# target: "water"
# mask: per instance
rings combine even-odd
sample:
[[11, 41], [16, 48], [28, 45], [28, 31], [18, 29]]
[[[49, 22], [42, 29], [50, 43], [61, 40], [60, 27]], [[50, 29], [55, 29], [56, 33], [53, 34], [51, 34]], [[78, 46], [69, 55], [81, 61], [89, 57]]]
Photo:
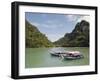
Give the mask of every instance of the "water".
[[[76, 66], [89, 65], [89, 48], [87, 47], [59, 47], [55, 48], [26, 48], [25, 55], [25, 68], [32, 68], [47, 67], [53, 67], [68, 66]], [[56, 51], [54, 50], [59, 51], [64, 51], [62, 50], [66, 51], [64, 50], [69, 51], [79, 51], [83, 54], [84, 58], [80, 59], [72, 60], [64, 60], [58, 57], [51, 56], [50, 53], [51, 50]]]

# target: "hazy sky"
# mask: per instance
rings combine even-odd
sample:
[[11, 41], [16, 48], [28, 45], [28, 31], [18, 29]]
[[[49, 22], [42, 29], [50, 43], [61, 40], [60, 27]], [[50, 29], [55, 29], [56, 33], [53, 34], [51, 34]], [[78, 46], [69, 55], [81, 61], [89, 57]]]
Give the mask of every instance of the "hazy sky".
[[57, 40], [65, 35], [65, 33], [70, 33], [75, 27], [76, 23], [82, 21], [80, 20], [85, 20], [89, 21], [89, 16], [77, 15], [72, 15], [64, 14], [66, 15], [62, 14], [56, 14], [44, 13], [40, 13], [26, 12], [25, 15], [26, 20], [27, 20], [32, 24], [36, 26], [40, 31], [41, 32], [47, 36], [49, 40], [53, 42]]

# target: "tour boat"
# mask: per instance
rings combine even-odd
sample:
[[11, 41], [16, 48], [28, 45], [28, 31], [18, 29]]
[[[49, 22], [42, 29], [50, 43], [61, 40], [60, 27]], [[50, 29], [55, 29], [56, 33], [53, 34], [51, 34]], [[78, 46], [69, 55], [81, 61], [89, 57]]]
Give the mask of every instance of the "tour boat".
[[84, 57], [79, 51], [68, 51], [64, 52], [54, 52], [50, 53], [51, 55], [60, 57], [64, 59], [69, 60], [80, 59]]

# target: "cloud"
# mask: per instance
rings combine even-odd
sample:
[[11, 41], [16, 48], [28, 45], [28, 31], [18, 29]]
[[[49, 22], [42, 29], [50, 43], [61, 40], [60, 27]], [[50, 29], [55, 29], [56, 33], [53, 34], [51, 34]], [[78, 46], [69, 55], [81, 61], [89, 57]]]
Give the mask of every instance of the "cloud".
[[84, 16], [80, 17], [77, 21], [78, 22], [82, 22], [80, 21], [85, 20], [89, 22], [90, 20], [90, 16]]
[[46, 22], [47, 24], [51, 24], [57, 22], [54, 20], [47, 20]]
[[54, 29], [63, 27], [63, 25], [61, 24], [42, 24], [42, 27], [50, 29]]
[[40, 27], [44, 28], [53, 29], [65, 26], [63, 24], [58, 22], [54, 20], [50, 21], [52, 20], [48, 20], [48, 21], [43, 22], [45, 23], [39, 23], [35, 22], [31, 23], [39, 28]]
[[35, 22], [31, 24], [34, 25], [39, 28], [39, 27], [46, 28], [50, 28], [50, 25], [45, 23], [39, 23]]
[[53, 42], [58, 40], [60, 38], [64, 36], [60, 34], [54, 34], [50, 33], [52, 34], [46, 34], [46, 36], [47, 36], [49, 40]]
[[81, 15], [66, 15], [66, 17], [67, 21], [72, 22], [76, 22], [76, 23], [81, 21], [84, 20], [89, 21], [90, 19], [90, 17], [89, 16]]
[[66, 15], [67, 20], [71, 22], [77, 21], [77, 19], [81, 16], [75, 15]]
[[36, 22], [31, 22], [30, 20], [30, 24], [34, 25], [34, 26], [38, 27], [40, 24]]

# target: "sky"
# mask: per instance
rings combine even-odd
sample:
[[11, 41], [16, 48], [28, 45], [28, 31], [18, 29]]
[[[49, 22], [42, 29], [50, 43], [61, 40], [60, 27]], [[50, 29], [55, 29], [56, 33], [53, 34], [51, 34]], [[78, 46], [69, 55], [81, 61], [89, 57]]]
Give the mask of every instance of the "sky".
[[75, 27], [76, 23], [82, 21], [80, 20], [84, 20], [89, 21], [89, 16], [83, 15], [68, 14], [59, 14], [45, 13], [39, 13], [29, 12], [25, 12], [25, 19], [31, 23], [31, 24], [36, 26], [39, 30], [39, 31], [47, 36], [49, 40], [53, 42], [56, 41], [61, 38], [67, 33], [73, 32], [72, 31]]

